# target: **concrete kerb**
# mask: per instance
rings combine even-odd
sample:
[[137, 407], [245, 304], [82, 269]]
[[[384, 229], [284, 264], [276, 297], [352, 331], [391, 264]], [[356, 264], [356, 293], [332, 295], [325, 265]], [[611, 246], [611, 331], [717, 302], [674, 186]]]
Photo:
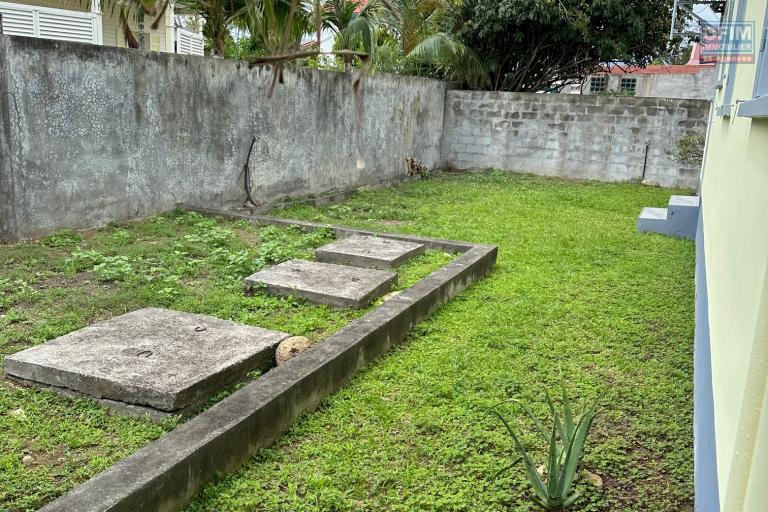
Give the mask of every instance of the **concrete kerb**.
[[420, 242], [431, 248], [463, 254], [367, 314], [344, 327], [319, 344], [263, 376], [177, 428], [41, 509], [45, 512], [62, 511], [95, 512], [175, 511], [188, 503], [202, 486], [211, 481], [216, 473], [233, 471], [260, 449], [268, 446], [290, 427], [298, 416], [317, 407], [324, 398], [336, 391], [359, 370], [404, 340], [412, 327], [489, 272], [495, 264], [498, 247], [399, 235], [382, 234], [339, 227], [220, 211], [195, 209], [201, 213], [249, 220], [258, 224], [297, 225], [307, 229], [331, 228], [339, 235], [366, 234]]

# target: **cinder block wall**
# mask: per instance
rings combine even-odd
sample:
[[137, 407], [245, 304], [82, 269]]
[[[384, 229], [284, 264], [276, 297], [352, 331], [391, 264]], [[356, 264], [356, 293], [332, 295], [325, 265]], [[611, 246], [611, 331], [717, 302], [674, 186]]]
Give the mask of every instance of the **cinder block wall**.
[[698, 184], [699, 166], [681, 165], [674, 160], [680, 138], [705, 133], [709, 109], [709, 101], [698, 100], [595, 96], [459, 91], [450, 90], [446, 96], [442, 156], [443, 162], [461, 169], [494, 167], [546, 175], [612, 181], [643, 180], [667, 186], [682, 186], [696, 188]]
[[[266, 69], [218, 59], [172, 55], [0, 35], [0, 240], [35, 237], [62, 228], [84, 228], [102, 225], [110, 221], [137, 218], [172, 209], [178, 202], [207, 207], [238, 207], [244, 200], [241, 171], [253, 135], [258, 138], [251, 161], [254, 199], [268, 204], [286, 196], [314, 194], [402, 179], [406, 174], [405, 156], [414, 155], [431, 168], [439, 163], [445, 84], [439, 81], [380, 74], [362, 82], [360, 126], [352, 89], [353, 75], [303, 69], [285, 72], [285, 85], [276, 84], [272, 97], [267, 97], [272, 74]], [[362, 147], [363, 166], [358, 165], [358, 147]]]

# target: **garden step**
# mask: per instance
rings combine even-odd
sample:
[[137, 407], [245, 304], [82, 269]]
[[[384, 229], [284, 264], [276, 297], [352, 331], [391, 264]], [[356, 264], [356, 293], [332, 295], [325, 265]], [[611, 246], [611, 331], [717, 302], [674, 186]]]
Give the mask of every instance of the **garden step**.
[[416, 243], [373, 236], [350, 236], [323, 246], [315, 250], [316, 261], [364, 268], [383, 269], [396, 268], [411, 258], [423, 253], [425, 249], [424, 245]]
[[700, 203], [700, 198], [696, 196], [686, 196], [672, 195], [668, 203], [668, 208], [656, 208], [648, 207], [644, 208], [637, 220], [637, 232], [652, 232], [689, 239], [695, 239]]
[[85, 395], [121, 412], [137, 415], [149, 414], [153, 418], [189, 412], [228, 385], [243, 378], [248, 372], [273, 366], [276, 346], [290, 334], [244, 325], [208, 316], [185, 313], [157, 308], [145, 308], [101, 322], [6, 357], [4, 363], [6, 374], [26, 384], [47, 388], [65, 395]]
[[389, 271], [367, 269], [327, 263], [299, 260], [290, 260], [255, 273], [243, 280], [247, 292], [264, 287], [268, 292], [281, 296], [293, 296], [303, 298], [313, 302], [343, 308], [361, 308], [367, 305], [373, 300], [385, 294], [397, 280], [397, 274]]

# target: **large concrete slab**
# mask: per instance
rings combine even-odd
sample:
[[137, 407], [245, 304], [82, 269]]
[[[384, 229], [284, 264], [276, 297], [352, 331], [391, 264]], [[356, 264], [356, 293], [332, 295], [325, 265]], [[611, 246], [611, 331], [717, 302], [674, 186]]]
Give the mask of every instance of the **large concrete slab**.
[[422, 244], [373, 236], [351, 236], [316, 249], [315, 253], [317, 261], [365, 268], [382, 269], [396, 268], [409, 259], [424, 252], [425, 248]]
[[385, 294], [396, 281], [397, 276], [394, 272], [359, 268], [333, 264], [299, 260], [291, 260], [263, 270], [252, 275], [244, 280], [245, 289], [251, 291], [262, 287], [275, 295], [300, 297], [318, 303], [343, 308], [362, 308], [376, 298]]
[[82, 329], [40, 345], [6, 357], [4, 363], [6, 374], [28, 383], [77, 392], [98, 399], [153, 408], [161, 411], [174, 412], [198, 405], [223, 387], [241, 378], [249, 371], [269, 366], [273, 360], [276, 346], [290, 334], [235, 323], [208, 316], [185, 313], [156, 308], [148, 308], [135, 311]]

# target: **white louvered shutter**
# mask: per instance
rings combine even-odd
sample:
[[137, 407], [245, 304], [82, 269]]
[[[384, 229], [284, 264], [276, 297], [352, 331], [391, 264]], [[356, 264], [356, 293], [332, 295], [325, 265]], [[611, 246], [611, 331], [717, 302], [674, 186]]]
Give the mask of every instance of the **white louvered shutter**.
[[33, 10], [26, 6], [14, 6], [10, 4], [0, 3], [0, 12], [2, 15], [2, 29], [3, 34], [21, 36], [26, 36], [33, 37], [36, 35], [35, 30], [35, 14]]
[[176, 28], [176, 54], [196, 55], [200, 56], [204, 55], [204, 39], [202, 35], [180, 28]]
[[39, 37], [43, 38], [86, 43], [94, 43], [94, 27], [93, 16], [88, 13], [81, 13], [62, 10], [56, 10], [59, 12], [51, 12], [47, 10], [39, 12], [38, 16], [39, 22]]
[[87, 43], [97, 43], [97, 36], [96, 15], [92, 13], [40, 7], [0, 2], [0, 12], [2, 16], [3, 34]]

